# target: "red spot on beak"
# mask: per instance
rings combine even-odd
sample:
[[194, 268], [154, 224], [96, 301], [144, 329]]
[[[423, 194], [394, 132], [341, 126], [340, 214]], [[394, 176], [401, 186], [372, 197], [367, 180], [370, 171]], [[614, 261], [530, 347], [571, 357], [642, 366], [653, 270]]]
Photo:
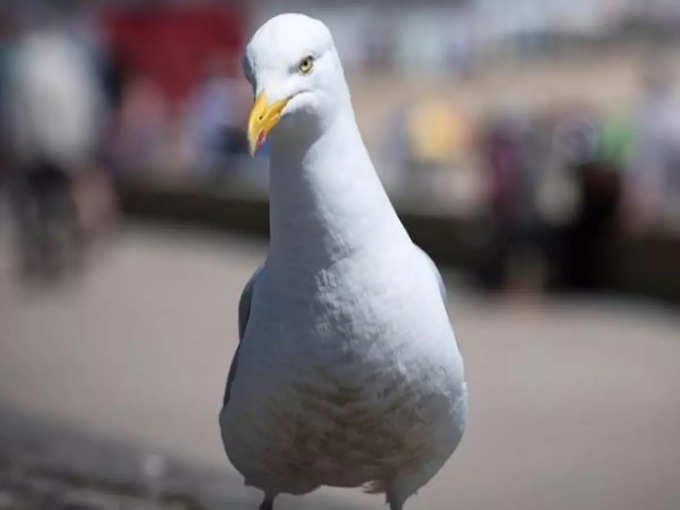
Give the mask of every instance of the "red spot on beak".
[[266, 133], [262, 132], [261, 132], [258, 137], [256, 146], [256, 150], [258, 150], [265, 142], [267, 137]]

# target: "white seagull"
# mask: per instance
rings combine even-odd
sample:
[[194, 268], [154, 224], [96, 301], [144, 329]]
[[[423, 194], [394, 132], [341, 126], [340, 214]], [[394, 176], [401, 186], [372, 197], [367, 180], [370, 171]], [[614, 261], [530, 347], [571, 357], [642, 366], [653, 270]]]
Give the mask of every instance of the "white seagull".
[[431, 479], [457, 447], [464, 430], [467, 402], [462, 359], [448, 317], [442, 279], [430, 258], [412, 242], [398, 218], [378, 178], [359, 133], [341, 63], [330, 32], [322, 22], [300, 14], [283, 14], [270, 19], [252, 36], [245, 53], [244, 70], [257, 96], [247, 124], [251, 154], [260, 147], [271, 130], [270, 191], [270, 240], [268, 256], [246, 285], [239, 304], [239, 344], [230, 369], [219, 423], [227, 455], [248, 484], [265, 491], [260, 510], [270, 510], [278, 493], [305, 494], [321, 486], [363, 487], [370, 492], [385, 492], [391, 510], [402, 510], [405, 500]]

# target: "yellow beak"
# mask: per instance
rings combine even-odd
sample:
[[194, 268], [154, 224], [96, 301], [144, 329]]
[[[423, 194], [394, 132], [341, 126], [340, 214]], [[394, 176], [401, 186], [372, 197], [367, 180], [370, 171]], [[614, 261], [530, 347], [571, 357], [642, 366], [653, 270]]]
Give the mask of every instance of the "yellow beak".
[[264, 143], [268, 134], [279, 121], [281, 117], [281, 113], [290, 99], [282, 99], [269, 104], [266, 93], [262, 92], [257, 97], [249, 115], [247, 133], [250, 155], [254, 156], [256, 152]]

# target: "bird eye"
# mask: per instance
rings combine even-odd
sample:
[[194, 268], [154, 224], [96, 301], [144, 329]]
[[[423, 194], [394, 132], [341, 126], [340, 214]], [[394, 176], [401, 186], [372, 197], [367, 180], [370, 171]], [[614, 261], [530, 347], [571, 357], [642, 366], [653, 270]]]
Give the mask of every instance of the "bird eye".
[[305, 74], [309, 73], [312, 69], [314, 61], [314, 58], [310, 55], [311, 56], [307, 56], [301, 60], [298, 66], [299, 71], [304, 74]]

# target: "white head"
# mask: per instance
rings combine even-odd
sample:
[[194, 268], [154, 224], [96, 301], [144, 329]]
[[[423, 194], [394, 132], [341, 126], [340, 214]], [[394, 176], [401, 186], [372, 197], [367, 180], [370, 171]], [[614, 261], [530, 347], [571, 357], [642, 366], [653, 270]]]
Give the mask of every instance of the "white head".
[[349, 104], [349, 95], [342, 68], [330, 31], [322, 22], [301, 14], [282, 14], [272, 18], [258, 29], [247, 46], [243, 62], [245, 75], [253, 87], [256, 99], [248, 121], [248, 136], [251, 154], [255, 153], [262, 144], [271, 130], [282, 120], [279, 129], [284, 130], [288, 125], [299, 129], [322, 125]]

